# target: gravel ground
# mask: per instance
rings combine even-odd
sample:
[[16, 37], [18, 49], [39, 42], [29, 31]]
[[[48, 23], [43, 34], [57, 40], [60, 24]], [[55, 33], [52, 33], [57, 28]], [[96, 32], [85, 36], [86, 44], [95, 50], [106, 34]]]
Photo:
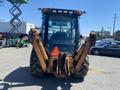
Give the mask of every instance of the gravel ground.
[[21, 49], [13, 48], [8, 48], [0, 49], [0, 90], [120, 90], [120, 68], [120, 58], [107, 57], [97, 56], [89, 56], [90, 62], [90, 66], [88, 74], [83, 81], [76, 79], [58, 79], [54, 77], [49, 77], [35, 78], [30, 75], [29, 62], [30, 54], [31, 50], [31, 46], [27, 47], [29, 48], [19, 48]]

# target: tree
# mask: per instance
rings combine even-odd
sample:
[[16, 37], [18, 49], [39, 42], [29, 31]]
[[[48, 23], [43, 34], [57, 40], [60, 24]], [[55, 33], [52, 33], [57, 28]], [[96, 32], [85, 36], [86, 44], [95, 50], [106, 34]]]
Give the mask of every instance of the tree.
[[119, 40], [120, 42], [120, 30], [117, 30], [115, 33], [115, 37], [114, 38], [115, 40]]

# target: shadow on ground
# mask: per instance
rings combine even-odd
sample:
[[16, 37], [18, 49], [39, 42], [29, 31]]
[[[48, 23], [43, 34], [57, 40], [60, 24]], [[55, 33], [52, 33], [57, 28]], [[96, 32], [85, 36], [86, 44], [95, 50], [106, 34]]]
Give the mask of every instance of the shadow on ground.
[[58, 86], [59, 88], [59, 85], [62, 89], [63, 90], [70, 90], [71, 86], [72, 86], [71, 83], [79, 83], [83, 81], [84, 80], [70, 78], [68, 79], [58, 79], [54, 77], [50, 76], [46, 76], [39, 78], [32, 77], [30, 74], [30, 68], [28, 67], [21, 67], [17, 69], [9, 74], [9, 75], [5, 77], [2, 84], [0, 84], [0, 86], [3, 86], [3, 90], [9, 90], [7, 89], [16, 87], [20, 88], [18, 87], [33, 86], [38, 86], [42, 87], [42, 90], [51, 90], [49, 89], [54, 90], [56, 90]]

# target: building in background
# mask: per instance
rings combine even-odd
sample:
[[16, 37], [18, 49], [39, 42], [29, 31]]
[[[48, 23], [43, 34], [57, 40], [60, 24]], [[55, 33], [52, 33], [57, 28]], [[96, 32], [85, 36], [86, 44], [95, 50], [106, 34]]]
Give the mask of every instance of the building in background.
[[111, 33], [112, 32], [108, 31], [103, 30], [105, 31], [100, 30], [102, 31], [92, 31], [96, 33], [97, 40], [100, 39], [109, 38], [113, 37], [111, 35]]
[[[28, 33], [30, 30], [30, 28], [35, 28], [35, 25], [31, 23], [26, 22], [22, 22], [22, 25], [19, 27], [19, 31], [20, 29], [21, 33], [26, 34], [28, 34]], [[9, 22], [0, 22], [0, 33], [9, 33], [10, 29], [11, 31], [12, 26]]]
[[120, 30], [118, 30], [115, 32], [114, 39], [120, 41]]

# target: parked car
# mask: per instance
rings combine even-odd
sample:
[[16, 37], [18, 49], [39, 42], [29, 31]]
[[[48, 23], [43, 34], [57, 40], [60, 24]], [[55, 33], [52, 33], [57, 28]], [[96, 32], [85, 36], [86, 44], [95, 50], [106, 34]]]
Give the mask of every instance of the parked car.
[[116, 56], [120, 57], [120, 45], [113, 42], [111, 43], [109, 43], [98, 46], [95, 46], [91, 47], [90, 53], [94, 55], [103, 55], [112, 56]]
[[109, 38], [105, 38], [107, 39], [101, 39], [96, 41], [95, 46], [100, 46], [105, 44], [109, 44], [110, 42], [114, 42], [116, 40]]
[[104, 39], [98, 40], [96, 41], [95, 46], [100, 46], [106, 44], [112, 43], [116, 43], [116, 44], [120, 45], [120, 41], [119, 41], [112, 39], [106, 38], [108, 39]]
[[114, 43], [118, 44], [119, 45], [120, 45], [120, 41], [114, 41]]

